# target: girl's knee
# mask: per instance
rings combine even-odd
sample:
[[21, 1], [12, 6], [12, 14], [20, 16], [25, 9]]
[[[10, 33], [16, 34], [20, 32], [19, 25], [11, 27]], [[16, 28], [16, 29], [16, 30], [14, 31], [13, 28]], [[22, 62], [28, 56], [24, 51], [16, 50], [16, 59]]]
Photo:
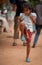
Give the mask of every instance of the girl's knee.
[[20, 30], [23, 31], [24, 29], [24, 24], [21, 23], [20, 26]]

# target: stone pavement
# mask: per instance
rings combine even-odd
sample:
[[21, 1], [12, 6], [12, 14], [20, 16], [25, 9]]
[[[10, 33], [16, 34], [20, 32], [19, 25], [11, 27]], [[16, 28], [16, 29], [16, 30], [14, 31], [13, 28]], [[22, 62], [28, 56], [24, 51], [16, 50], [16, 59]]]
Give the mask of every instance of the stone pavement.
[[[31, 62], [29, 63], [25, 62], [26, 54], [26, 46], [24, 46], [22, 45], [22, 41], [18, 39], [17, 41], [16, 39], [17, 45], [18, 46], [12, 46], [13, 44], [14, 39], [13, 38], [10, 33], [4, 33], [0, 34], [0, 65], [42, 65], [42, 31], [39, 38], [39, 39], [35, 48], [31, 48], [30, 56], [31, 60]], [[33, 37], [31, 44], [32, 45], [34, 37], [34, 34]]]

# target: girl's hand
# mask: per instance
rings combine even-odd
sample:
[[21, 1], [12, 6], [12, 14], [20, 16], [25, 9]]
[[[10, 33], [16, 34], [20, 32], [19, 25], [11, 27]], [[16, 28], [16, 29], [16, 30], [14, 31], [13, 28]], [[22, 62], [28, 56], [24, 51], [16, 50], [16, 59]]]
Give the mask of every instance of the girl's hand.
[[29, 35], [26, 30], [26, 38], [29, 39]]
[[29, 39], [29, 35], [27, 33], [27, 39]]
[[35, 16], [30, 16], [31, 19], [33, 23], [37, 23], [36, 22]]

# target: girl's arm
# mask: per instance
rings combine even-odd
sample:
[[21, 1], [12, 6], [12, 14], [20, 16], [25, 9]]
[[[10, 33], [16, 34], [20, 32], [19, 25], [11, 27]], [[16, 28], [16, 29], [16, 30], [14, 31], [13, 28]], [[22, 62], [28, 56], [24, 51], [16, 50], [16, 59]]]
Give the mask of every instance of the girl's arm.
[[37, 17], [36, 13], [32, 13], [31, 12], [30, 17], [33, 23], [36, 23], [36, 19]]
[[37, 23], [36, 22], [35, 16], [30, 16], [31, 19], [33, 23]]

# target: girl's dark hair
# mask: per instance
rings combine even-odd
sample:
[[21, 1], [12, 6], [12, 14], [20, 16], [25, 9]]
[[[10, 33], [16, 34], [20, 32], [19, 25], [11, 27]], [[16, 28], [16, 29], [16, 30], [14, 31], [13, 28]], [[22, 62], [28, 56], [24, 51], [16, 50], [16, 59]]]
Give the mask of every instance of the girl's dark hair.
[[32, 12], [33, 8], [31, 4], [26, 2], [26, 3], [23, 4], [22, 9], [27, 8], [31, 10]]

